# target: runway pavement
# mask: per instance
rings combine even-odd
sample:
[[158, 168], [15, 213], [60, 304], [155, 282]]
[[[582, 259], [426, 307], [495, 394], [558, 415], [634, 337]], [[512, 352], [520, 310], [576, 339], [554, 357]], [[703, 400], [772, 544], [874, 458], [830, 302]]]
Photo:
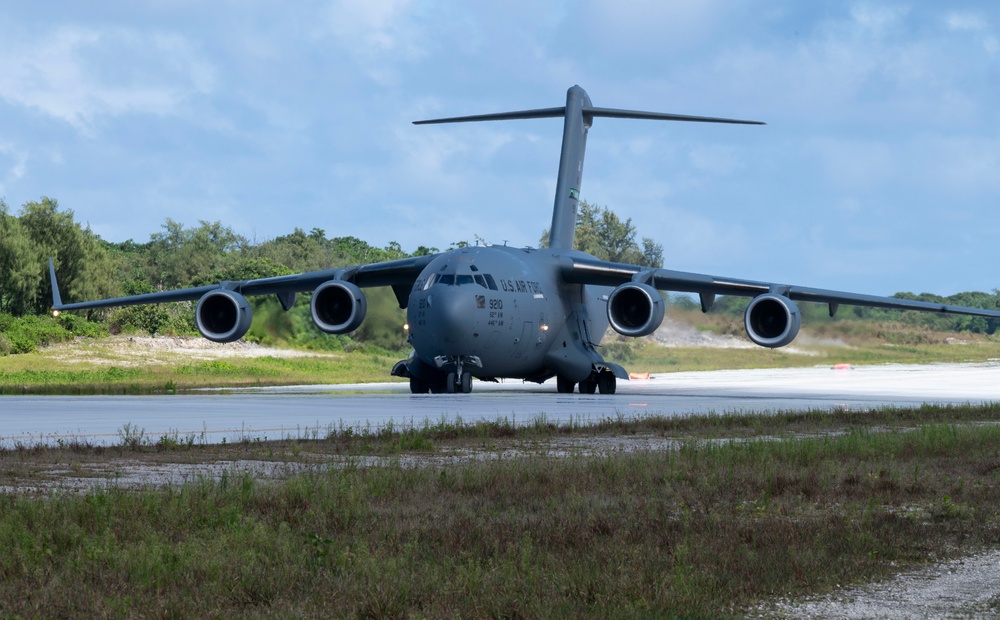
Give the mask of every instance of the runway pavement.
[[466, 422], [506, 418], [525, 423], [543, 415], [551, 421], [598, 421], [609, 417], [653, 415], [678, 416], [711, 412], [747, 412], [801, 410], [864, 409], [932, 403], [974, 403], [1000, 400], [1000, 363], [902, 366], [898, 365], [844, 368], [825, 366], [796, 369], [668, 373], [654, 376], [647, 380], [619, 381], [617, 395], [557, 394], [554, 381], [541, 385], [510, 382], [495, 384], [476, 382], [470, 395], [412, 395], [404, 383], [303, 386], [210, 391], [166, 396], [0, 396], [0, 445], [51, 443], [79, 438], [95, 443], [120, 443], [126, 426], [155, 442], [161, 436], [193, 437], [197, 442], [235, 441], [245, 438], [313, 437], [342, 426], [376, 428], [388, 424], [421, 424], [459, 417]]

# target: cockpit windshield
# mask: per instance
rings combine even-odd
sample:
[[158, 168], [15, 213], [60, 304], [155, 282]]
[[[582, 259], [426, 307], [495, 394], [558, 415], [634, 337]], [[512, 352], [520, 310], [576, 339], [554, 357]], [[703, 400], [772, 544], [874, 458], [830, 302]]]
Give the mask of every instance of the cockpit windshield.
[[436, 284], [442, 284], [448, 286], [458, 286], [474, 284], [490, 290], [498, 290], [493, 276], [489, 274], [432, 274], [428, 279], [424, 286], [424, 290], [429, 289]]

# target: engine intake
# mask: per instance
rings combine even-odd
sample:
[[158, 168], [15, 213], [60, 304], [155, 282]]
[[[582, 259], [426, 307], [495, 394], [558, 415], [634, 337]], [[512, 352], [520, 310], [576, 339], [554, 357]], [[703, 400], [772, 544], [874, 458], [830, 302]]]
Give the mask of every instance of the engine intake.
[[748, 337], [757, 345], [772, 348], [782, 347], [792, 342], [797, 335], [801, 324], [801, 318], [799, 310], [794, 302], [788, 298], [777, 294], [769, 293], [755, 297], [747, 307], [744, 318], [745, 327]]
[[367, 305], [366, 298], [361, 289], [352, 283], [340, 280], [332, 280], [322, 284], [315, 289], [310, 303], [312, 319], [318, 328], [325, 333], [336, 334], [348, 333], [358, 328], [366, 317]]
[[646, 336], [656, 330], [662, 322], [665, 310], [665, 303], [660, 293], [654, 288], [648, 284], [631, 282], [621, 285], [614, 289], [608, 300], [607, 312], [610, 324], [614, 330], [625, 336], [636, 337]]
[[219, 289], [207, 293], [200, 298], [197, 305], [195, 315], [197, 328], [203, 337], [214, 342], [225, 343], [236, 341], [243, 337], [250, 327], [252, 319], [252, 311], [246, 298], [239, 293], [229, 290]]

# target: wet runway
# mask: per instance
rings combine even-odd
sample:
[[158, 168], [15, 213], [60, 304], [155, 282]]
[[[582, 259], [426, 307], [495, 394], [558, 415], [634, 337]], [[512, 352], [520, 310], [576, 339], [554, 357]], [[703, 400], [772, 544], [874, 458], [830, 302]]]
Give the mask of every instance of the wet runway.
[[461, 419], [466, 422], [504, 418], [526, 423], [543, 414], [549, 421], [598, 421], [609, 417], [654, 415], [677, 416], [704, 413], [850, 409], [863, 410], [885, 406], [1000, 401], [1000, 363], [948, 364], [922, 366], [880, 366], [839, 369], [827, 366], [799, 369], [692, 372], [655, 375], [647, 380], [620, 381], [615, 396], [556, 394], [554, 381], [543, 385], [510, 382], [501, 384], [477, 383], [469, 395], [411, 395], [405, 383], [305, 386], [214, 391], [165, 396], [0, 396], [0, 445], [47, 443], [76, 439], [108, 444], [121, 443], [126, 427], [154, 442], [164, 435], [207, 443], [245, 439], [325, 436], [328, 430], [342, 427], [367, 428]]

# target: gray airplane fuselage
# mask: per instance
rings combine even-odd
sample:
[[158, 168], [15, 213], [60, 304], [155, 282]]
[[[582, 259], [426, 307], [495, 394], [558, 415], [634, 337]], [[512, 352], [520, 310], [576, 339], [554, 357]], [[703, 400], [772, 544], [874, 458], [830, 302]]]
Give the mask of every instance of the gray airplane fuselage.
[[555, 251], [501, 246], [478, 246], [462, 248], [439, 255], [425, 268], [415, 282], [408, 298], [407, 317], [410, 342], [425, 371], [454, 372], [460, 375], [463, 370], [480, 379], [503, 377], [542, 380], [558, 374], [578, 383], [592, 374], [593, 349], [607, 329], [606, 303], [608, 287], [566, 283], [560, 276], [561, 257], [590, 257], [583, 253], [570, 250]]

